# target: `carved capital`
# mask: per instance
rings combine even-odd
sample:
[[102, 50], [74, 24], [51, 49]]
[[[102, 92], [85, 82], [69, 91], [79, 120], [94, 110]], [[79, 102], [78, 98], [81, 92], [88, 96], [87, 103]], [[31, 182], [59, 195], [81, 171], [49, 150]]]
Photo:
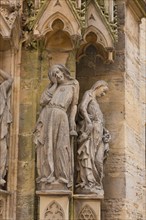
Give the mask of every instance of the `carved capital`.
[[12, 29], [13, 29], [14, 24], [18, 14], [20, 8], [20, 4], [16, 4], [12, 3], [9, 1], [1, 1], [0, 4], [0, 14], [1, 24], [2, 30], [1, 28], [1, 33], [4, 39], [5, 38], [10, 38]]
[[72, 41], [75, 49], [79, 48], [82, 38], [82, 36], [80, 35], [72, 35], [71, 38]]

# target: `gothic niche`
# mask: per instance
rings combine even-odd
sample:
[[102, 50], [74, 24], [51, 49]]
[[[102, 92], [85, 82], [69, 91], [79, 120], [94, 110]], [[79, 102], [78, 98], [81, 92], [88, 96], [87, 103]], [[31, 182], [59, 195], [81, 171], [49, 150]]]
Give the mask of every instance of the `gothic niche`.
[[78, 51], [77, 58], [77, 72], [79, 76], [83, 74], [86, 75], [90, 73], [90, 75], [95, 76], [97, 75], [97, 69], [99, 72], [99, 69], [103, 71], [104, 69], [104, 64], [108, 58], [108, 54], [106, 50], [101, 44], [97, 43], [97, 36], [93, 32], [89, 32], [91, 33], [87, 34], [86, 39], [87, 44], [81, 46], [80, 50]]
[[93, 210], [89, 205], [85, 205], [80, 212], [78, 218], [78, 220], [96, 220], [97, 219], [96, 216], [95, 212]]
[[44, 218], [44, 220], [63, 220], [65, 219], [65, 215], [63, 210], [61, 206], [55, 201], [51, 202], [48, 206], [45, 211]]
[[[86, 90], [87, 89], [89, 89], [97, 79], [97, 77], [106, 71], [107, 71], [108, 66], [106, 63], [106, 62], [108, 59], [108, 52], [104, 46], [99, 43], [98, 42], [97, 36], [95, 33], [91, 32], [90, 32], [86, 35], [85, 39], [86, 43], [82, 44], [79, 49], [77, 53], [77, 62], [76, 66], [77, 80], [79, 81], [80, 85], [80, 95], [82, 96]], [[90, 75], [90, 82], [88, 79]], [[87, 83], [86, 83], [88, 81], [88, 86]]]
[[73, 44], [70, 37], [70, 36], [68, 32], [64, 30], [64, 24], [62, 20], [58, 19], [57, 19], [53, 21], [52, 26], [52, 31], [48, 32], [45, 36], [45, 50], [47, 50], [50, 58], [51, 60], [51, 64], [61, 63], [65, 64], [68, 57], [70, 50], [71, 52], [73, 48]]
[[68, 33], [62, 29], [64, 29], [64, 23], [59, 19], [55, 19], [57, 20], [53, 21], [52, 26], [53, 31], [50, 32], [46, 34], [46, 41], [45, 46], [46, 44], [46, 49], [53, 50], [59, 49], [62, 50], [72, 50], [73, 46]]

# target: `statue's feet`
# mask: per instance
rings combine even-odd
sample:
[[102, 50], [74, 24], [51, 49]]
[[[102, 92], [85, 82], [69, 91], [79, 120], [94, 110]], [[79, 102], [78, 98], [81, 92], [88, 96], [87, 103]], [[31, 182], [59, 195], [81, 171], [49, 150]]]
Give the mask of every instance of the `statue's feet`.
[[4, 186], [4, 185], [6, 182], [4, 179], [0, 178], [0, 185], [3, 186]]
[[78, 184], [77, 183], [75, 187], [78, 188], [84, 188], [85, 186], [85, 182], [82, 182]]
[[52, 183], [55, 179], [55, 177], [51, 176], [47, 177], [40, 177], [36, 178], [36, 182], [39, 183]]
[[48, 177], [47, 178], [47, 183], [51, 183], [55, 181], [55, 177], [54, 176], [50, 176]]

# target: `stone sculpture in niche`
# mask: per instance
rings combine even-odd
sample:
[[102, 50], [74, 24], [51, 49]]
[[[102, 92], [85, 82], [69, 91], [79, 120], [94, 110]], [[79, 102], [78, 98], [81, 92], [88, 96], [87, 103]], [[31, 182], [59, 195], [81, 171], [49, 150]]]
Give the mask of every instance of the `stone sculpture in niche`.
[[109, 142], [111, 137], [108, 131], [104, 126], [104, 122], [103, 115], [101, 111], [98, 103], [96, 99], [97, 98], [105, 95], [108, 90], [108, 84], [104, 81], [100, 80], [95, 83], [90, 90], [86, 91], [83, 97], [79, 106], [78, 131], [79, 135], [78, 136], [78, 141], [77, 160], [78, 164], [77, 171], [77, 177], [76, 192], [81, 193], [95, 193], [99, 195], [103, 195], [103, 187], [102, 183], [103, 175], [103, 163], [107, 156], [109, 149]]
[[7, 73], [0, 69], [0, 188], [3, 187], [6, 182], [5, 179], [4, 180], [7, 170], [7, 155], [9, 140], [9, 128], [12, 121], [12, 118], [10, 110], [10, 99], [11, 91], [13, 80], [11, 76]]
[[[75, 118], [77, 107], [79, 91], [79, 85], [77, 81], [70, 76], [70, 73], [66, 67], [60, 64], [53, 66], [49, 71], [49, 75], [50, 83], [41, 96], [40, 105], [43, 106], [39, 116], [34, 134], [34, 141], [37, 147], [37, 168], [38, 174], [37, 183], [45, 185], [46, 187], [51, 184], [51, 189], [55, 189], [52, 187], [57, 185], [55, 184], [61, 184], [62, 189], [69, 189], [72, 185], [72, 153], [70, 141], [70, 137], [77, 135], [76, 129]], [[59, 187], [56, 189], [60, 189]]]

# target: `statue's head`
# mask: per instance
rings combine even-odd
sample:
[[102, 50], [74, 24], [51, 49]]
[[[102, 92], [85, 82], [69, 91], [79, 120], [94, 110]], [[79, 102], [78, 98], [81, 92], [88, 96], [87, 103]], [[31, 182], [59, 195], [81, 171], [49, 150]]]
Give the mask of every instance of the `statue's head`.
[[73, 78], [70, 76], [70, 72], [69, 71], [64, 65], [60, 64], [55, 64], [57, 65], [53, 65], [50, 69], [48, 74], [50, 81], [54, 82], [54, 78], [56, 78], [56, 79], [59, 84], [64, 82], [65, 80], [69, 80]]
[[103, 96], [107, 93], [108, 89], [108, 85], [107, 82], [104, 81], [104, 80], [100, 80], [98, 81], [91, 87], [91, 91], [94, 92], [97, 97], [99, 97]]

